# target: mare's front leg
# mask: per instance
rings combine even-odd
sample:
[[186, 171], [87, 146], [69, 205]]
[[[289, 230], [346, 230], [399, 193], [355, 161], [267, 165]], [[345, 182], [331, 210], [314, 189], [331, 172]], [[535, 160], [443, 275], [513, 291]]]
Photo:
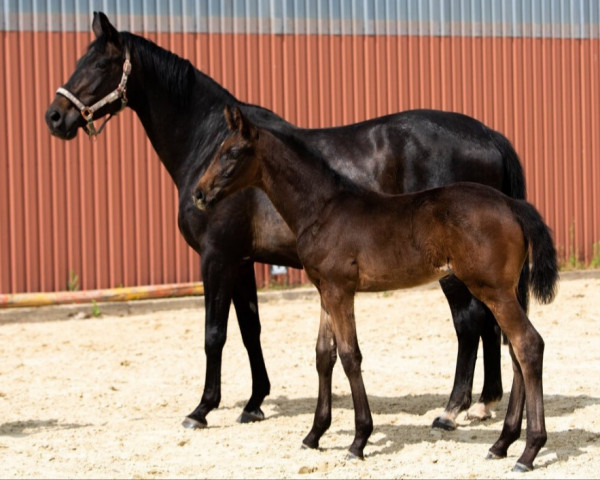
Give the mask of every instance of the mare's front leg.
[[454, 430], [457, 426], [455, 420], [458, 414], [471, 406], [473, 382], [479, 339], [482, 338], [484, 357], [484, 383], [481, 395], [477, 404], [473, 405], [469, 411], [469, 417], [483, 420], [491, 417], [491, 407], [500, 400], [502, 393], [502, 388], [500, 354], [500, 335], [495, 319], [487, 307], [473, 296], [462, 282], [453, 275], [440, 280], [440, 284], [448, 301], [451, 311], [458, 342], [458, 350], [453, 389], [443, 414], [434, 420], [433, 427], [448, 430]]
[[182, 425], [187, 428], [203, 428], [207, 426], [206, 415], [212, 410], [218, 407], [221, 399], [221, 374], [222, 352], [226, 341], [227, 325], [233, 290], [239, 268], [219, 256], [205, 252], [202, 257], [202, 275], [204, 287], [205, 311], [205, 344], [206, 366], [204, 390], [200, 404], [183, 420]]
[[314, 418], [312, 429], [302, 442], [304, 446], [311, 448], [318, 448], [319, 440], [331, 424], [332, 394], [332, 373], [337, 357], [337, 352], [335, 338], [332, 331], [330, 317], [322, 305], [318, 336], [316, 348], [316, 366], [319, 378], [319, 385], [317, 405]]
[[248, 262], [242, 265], [233, 292], [233, 301], [243, 342], [248, 354], [252, 378], [252, 394], [238, 419], [239, 423], [248, 423], [264, 419], [264, 414], [260, 407], [264, 399], [270, 392], [270, 383], [266, 369], [260, 340], [261, 326], [259, 316], [256, 284], [254, 266], [254, 262]]

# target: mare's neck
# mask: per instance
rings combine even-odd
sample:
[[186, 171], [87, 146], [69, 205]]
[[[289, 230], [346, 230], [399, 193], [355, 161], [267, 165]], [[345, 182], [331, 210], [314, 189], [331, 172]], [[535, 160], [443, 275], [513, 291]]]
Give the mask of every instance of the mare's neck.
[[352, 185], [345, 185], [346, 181], [327, 166], [323, 160], [309, 151], [292, 137], [288, 137], [285, 142], [266, 130], [261, 130], [259, 138], [259, 149], [264, 153], [259, 157], [260, 167], [260, 185], [293, 232], [298, 236], [318, 221], [325, 207], [340, 194], [353, 188]]
[[225, 136], [226, 128], [222, 112], [225, 104], [234, 105], [239, 103], [229, 92], [198, 70], [189, 62], [145, 39], [135, 35], [129, 35], [127, 39], [132, 57], [132, 72], [127, 93], [130, 107], [136, 112], [158, 156], [179, 188], [184, 186], [192, 173], [201, 170], [210, 157], [215, 147]]

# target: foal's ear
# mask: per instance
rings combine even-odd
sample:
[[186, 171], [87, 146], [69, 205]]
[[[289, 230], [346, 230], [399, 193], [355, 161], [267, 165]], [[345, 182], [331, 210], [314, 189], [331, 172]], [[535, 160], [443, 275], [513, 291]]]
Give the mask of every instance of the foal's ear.
[[234, 131], [237, 130], [237, 126], [232, 112], [228, 104], [224, 108], [224, 115], [226, 120], [227, 126], [230, 131]]
[[242, 135], [245, 139], [252, 140], [256, 139], [258, 136], [258, 132], [257, 128], [253, 125], [251, 121], [246, 118], [241, 112], [238, 107], [235, 107], [233, 114], [233, 119], [237, 129]]
[[94, 16], [92, 24], [92, 29], [94, 34], [98, 37], [105, 33], [108, 39], [114, 42], [118, 42], [119, 36], [118, 32], [114, 26], [110, 22], [107, 16], [102, 12], [94, 12]]

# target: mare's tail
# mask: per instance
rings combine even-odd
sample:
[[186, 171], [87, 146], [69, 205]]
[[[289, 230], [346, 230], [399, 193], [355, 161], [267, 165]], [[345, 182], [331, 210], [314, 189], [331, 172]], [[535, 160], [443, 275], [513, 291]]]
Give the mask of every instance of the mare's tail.
[[[524, 173], [521, 162], [517, 153], [509, 140], [502, 134], [492, 129], [488, 129], [491, 140], [502, 156], [503, 168], [503, 183], [501, 191], [512, 198], [519, 199], [526, 199], [526, 186]], [[530, 277], [529, 256], [525, 262], [520, 277], [518, 287], [518, 298], [521, 305], [526, 313], [528, 311], [529, 301], [529, 285]]]
[[558, 277], [558, 264], [556, 251], [549, 227], [545, 223], [540, 214], [534, 206], [525, 201], [511, 201], [511, 206], [522, 228], [525, 237], [531, 248], [532, 264], [530, 280], [534, 296], [542, 303], [550, 303], [554, 298], [556, 293]]

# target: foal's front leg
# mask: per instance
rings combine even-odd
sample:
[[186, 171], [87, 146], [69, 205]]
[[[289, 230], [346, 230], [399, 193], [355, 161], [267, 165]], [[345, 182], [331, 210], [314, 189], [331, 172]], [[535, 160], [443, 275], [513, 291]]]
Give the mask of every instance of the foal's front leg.
[[[364, 458], [363, 450], [373, 429], [373, 422], [362, 377], [361, 368], [362, 358], [357, 339], [354, 312], [354, 294], [346, 292], [334, 285], [329, 286], [321, 283], [321, 298], [323, 306], [329, 314], [330, 318], [331, 328], [343, 367], [350, 384], [355, 414], [355, 435], [354, 440], [349, 449], [351, 456]], [[315, 416], [315, 425], [317, 423], [323, 404], [318, 404]], [[331, 398], [331, 389], [329, 389], [329, 398]]]
[[312, 448], [318, 448], [319, 439], [329, 427], [331, 422], [332, 373], [337, 356], [336, 343], [331, 327], [330, 319], [328, 314], [322, 306], [321, 313], [319, 331], [316, 348], [316, 362], [319, 379], [319, 389], [317, 405], [312, 429], [303, 441], [303, 445]]

